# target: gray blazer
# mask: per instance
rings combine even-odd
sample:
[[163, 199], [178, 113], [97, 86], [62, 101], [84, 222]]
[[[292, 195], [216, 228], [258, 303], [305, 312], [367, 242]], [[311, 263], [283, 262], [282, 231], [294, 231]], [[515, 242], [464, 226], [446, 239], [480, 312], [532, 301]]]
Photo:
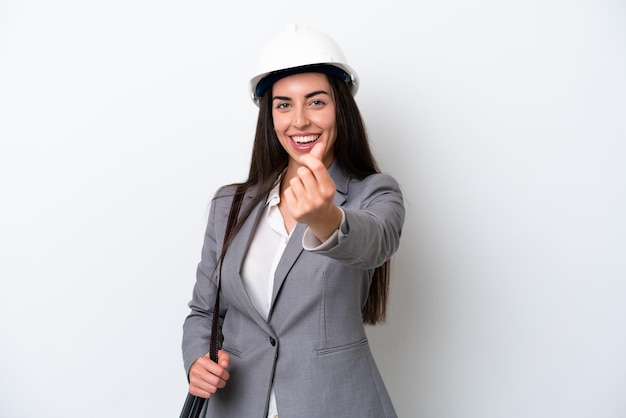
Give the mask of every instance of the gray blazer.
[[[338, 189], [334, 200], [345, 212], [347, 227], [336, 246], [328, 250], [315, 252], [302, 249], [302, 238], [306, 225], [297, 224], [276, 270], [271, 309], [267, 322], [255, 309], [245, 289], [241, 275], [242, 262], [262, 211], [262, 204], [255, 208], [231, 243], [223, 264], [220, 306], [223, 340], [222, 348], [230, 354], [230, 378], [225, 387], [212, 396], [207, 404], [210, 417], [232, 418], [266, 417], [270, 388], [274, 384], [280, 418], [305, 417], [335, 417], [376, 418], [397, 416], [371, 353], [361, 316], [361, 308], [367, 297], [374, 269], [394, 254], [398, 247], [405, 214], [401, 191], [396, 181], [387, 174], [373, 174], [362, 180], [351, 179], [334, 164], [329, 171]], [[212, 202], [192, 299], [189, 304], [191, 310], [183, 326], [183, 358], [187, 373], [195, 360], [209, 352], [212, 310], [216, 288], [214, 269], [221, 247], [234, 187], [224, 187], [217, 192]], [[243, 204], [248, 203], [255, 190], [249, 190]]]

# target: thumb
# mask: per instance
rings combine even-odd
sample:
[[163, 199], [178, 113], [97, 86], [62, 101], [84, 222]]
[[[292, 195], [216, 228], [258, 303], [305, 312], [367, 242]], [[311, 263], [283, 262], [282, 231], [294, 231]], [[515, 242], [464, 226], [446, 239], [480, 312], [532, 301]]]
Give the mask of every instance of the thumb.
[[315, 144], [313, 148], [311, 149], [310, 154], [311, 155], [317, 159], [321, 161], [323, 160], [323, 156], [325, 148], [325, 144], [320, 142], [320, 143]]
[[218, 361], [217, 363], [223, 368], [227, 368], [229, 364], [230, 358], [229, 354], [226, 351], [220, 350], [218, 352]]

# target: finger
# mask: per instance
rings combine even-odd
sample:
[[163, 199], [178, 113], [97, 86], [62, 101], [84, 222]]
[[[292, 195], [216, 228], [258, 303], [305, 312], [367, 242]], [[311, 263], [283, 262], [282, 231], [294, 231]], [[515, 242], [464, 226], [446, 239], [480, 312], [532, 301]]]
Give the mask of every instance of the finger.
[[303, 187], [306, 191], [306, 196], [314, 202], [319, 202], [319, 199], [326, 201], [333, 198], [336, 191], [336, 187], [331, 177], [326, 168], [323, 164], [319, 163], [316, 167], [309, 167], [301, 166], [298, 168], [297, 175]]
[[215, 393], [216, 390], [212, 392], [206, 390], [190, 384], [189, 389], [189, 393], [190, 393], [195, 396], [198, 397], [206, 399], [210, 398], [213, 393]]
[[288, 209], [290, 213], [294, 216], [294, 210], [297, 206], [297, 199], [294, 194], [291, 188], [291, 187], [288, 186], [285, 190], [283, 194], [284, 194], [284, 198]]
[[301, 169], [309, 171], [305, 168], [301, 167], [298, 170], [298, 176], [296, 176], [290, 179], [288, 188], [294, 199], [294, 203], [297, 203], [307, 197], [307, 191], [305, 186], [302, 181], [301, 177], [299, 175]]
[[323, 161], [323, 156], [325, 148], [325, 143], [316, 143], [308, 154], [303, 154], [300, 158], [300, 163], [312, 169], [316, 169], [317, 167], [324, 166]]
[[[199, 378], [215, 385], [218, 385], [218, 378], [225, 381], [229, 379], [229, 373], [226, 368], [223, 367], [219, 364], [211, 360], [208, 355], [198, 359], [192, 366], [191, 372], [195, 372]], [[218, 361], [220, 356], [218, 351]]]
[[204, 391], [211, 393], [215, 393], [217, 389], [225, 387], [227, 382], [227, 378], [219, 378], [218, 376], [208, 373], [198, 376], [190, 375], [190, 386], [198, 389]]
[[317, 192], [318, 186], [318, 180], [315, 174], [309, 168], [304, 166], [300, 166], [297, 171], [297, 176], [291, 181], [296, 180], [295, 184], [301, 186], [304, 192], [310, 197]]
[[189, 377], [189, 392], [196, 396], [207, 398], [217, 391], [219, 387], [224, 387], [226, 383], [225, 379], [220, 379], [203, 368], [202, 362], [197, 361], [191, 369]]
[[189, 390], [192, 394], [206, 398], [207, 398], [217, 391], [217, 390], [226, 386], [226, 380], [222, 379], [218, 379], [215, 375], [205, 376], [205, 379], [190, 376], [190, 381]]
[[209, 398], [213, 394], [219, 389], [217, 386], [209, 384], [203, 381], [196, 382], [194, 381], [190, 381], [189, 392], [194, 395], [204, 398]]

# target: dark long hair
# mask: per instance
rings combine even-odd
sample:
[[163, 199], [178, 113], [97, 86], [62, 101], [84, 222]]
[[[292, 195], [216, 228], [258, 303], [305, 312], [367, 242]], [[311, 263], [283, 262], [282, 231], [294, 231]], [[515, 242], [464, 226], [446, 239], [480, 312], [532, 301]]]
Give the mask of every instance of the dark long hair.
[[[364, 123], [359, 109], [346, 83], [333, 76], [328, 76], [336, 104], [336, 115], [337, 135], [334, 152], [336, 163], [350, 176], [361, 179], [380, 171], [370, 148]], [[287, 168], [289, 156], [280, 143], [274, 130], [272, 113], [271, 87], [260, 98], [259, 111], [248, 178], [243, 184], [247, 188], [253, 187], [257, 190], [252, 201], [247, 203], [231, 236], [235, 235], [244, 221], [258, 204], [265, 200], [282, 172]], [[390, 274], [390, 259], [375, 269], [367, 300], [362, 309], [363, 323], [373, 325], [385, 321]]]

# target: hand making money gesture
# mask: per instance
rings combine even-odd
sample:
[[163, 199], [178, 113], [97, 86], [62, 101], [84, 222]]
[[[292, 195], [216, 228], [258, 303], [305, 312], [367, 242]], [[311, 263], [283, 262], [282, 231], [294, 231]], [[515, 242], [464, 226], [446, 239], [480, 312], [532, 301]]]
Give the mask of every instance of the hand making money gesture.
[[326, 241], [339, 227], [342, 216], [341, 211], [334, 201], [336, 188], [322, 160], [325, 144], [319, 143], [312, 148], [310, 152], [300, 157], [300, 165], [297, 169], [296, 175], [291, 178], [287, 187], [283, 193], [290, 213], [296, 221], [307, 225], [312, 233], [322, 242]]

